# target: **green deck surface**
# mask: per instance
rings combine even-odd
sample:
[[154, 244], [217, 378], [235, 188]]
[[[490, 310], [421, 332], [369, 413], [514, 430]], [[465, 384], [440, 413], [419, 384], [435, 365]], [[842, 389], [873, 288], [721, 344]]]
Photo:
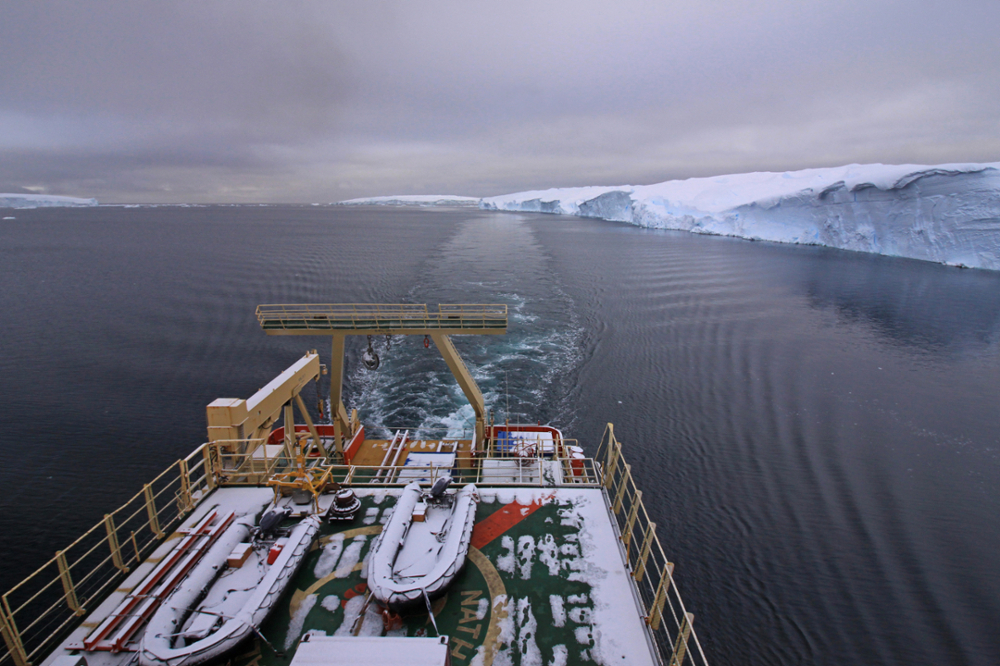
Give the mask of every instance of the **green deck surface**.
[[[574, 664], [591, 662], [591, 585], [570, 578], [579, 562], [579, 527], [561, 518], [560, 511], [571, 505], [551, 500], [479, 549], [472, 548], [465, 568], [443, 596], [432, 602], [439, 632], [450, 637], [451, 664], [492, 663]], [[354, 522], [332, 526], [326, 523], [293, 584], [261, 631], [279, 654], [255, 637], [234, 655], [218, 662], [239, 666], [287, 666], [303, 633], [311, 631], [340, 636], [351, 628], [347, 612], [364, 602], [350, 599], [366, 597], [367, 587], [360, 568], [382, 526], [378, 519], [384, 520], [396, 498], [388, 495], [379, 503], [366, 496]], [[403, 627], [388, 635], [436, 636], [428, 613], [423, 609], [403, 616]], [[337, 534], [343, 534], [339, 566], [332, 574], [317, 580], [316, 569], [324, 550], [337, 551]], [[373, 599], [360, 630], [361, 635], [385, 635], [377, 603]], [[501, 502], [479, 503], [476, 516], [477, 524], [504, 506]], [[554, 614], [550, 594], [564, 599], [563, 612]], [[358, 565], [351, 567], [352, 557], [345, 556], [352, 547]], [[328, 553], [326, 570], [332, 567]]]

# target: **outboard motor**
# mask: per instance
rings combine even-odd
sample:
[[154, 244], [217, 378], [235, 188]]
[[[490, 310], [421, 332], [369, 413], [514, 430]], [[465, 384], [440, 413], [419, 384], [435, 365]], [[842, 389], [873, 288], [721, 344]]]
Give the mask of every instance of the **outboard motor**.
[[435, 481], [430, 491], [430, 495], [432, 499], [440, 499], [444, 494], [449, 485], [452, 483], [452, 477], [448, 476], [443, 476]]
[[268, 539], [274, 537], [278, 527], [291, 513], [291, 508], [287, 506], [275, 508], [268, 511], [263, 515], [260, 521], [257, 536], [262, 539]]

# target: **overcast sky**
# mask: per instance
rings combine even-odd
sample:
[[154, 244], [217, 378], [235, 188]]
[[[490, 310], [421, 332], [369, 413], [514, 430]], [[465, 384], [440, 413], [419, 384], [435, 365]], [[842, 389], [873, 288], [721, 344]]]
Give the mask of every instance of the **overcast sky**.
[[103, 202], [327, 202], [368, 195], [445, 193], [482, 196], [555, 186], [650, 183], [693, 176], [862, 163], [1000, 162], [1000, 0], [869, 0], [663, 0], [656, 2], [565, 0], [443, 1], [149, 0], [0, 0], [0, 190], [96, 197]]

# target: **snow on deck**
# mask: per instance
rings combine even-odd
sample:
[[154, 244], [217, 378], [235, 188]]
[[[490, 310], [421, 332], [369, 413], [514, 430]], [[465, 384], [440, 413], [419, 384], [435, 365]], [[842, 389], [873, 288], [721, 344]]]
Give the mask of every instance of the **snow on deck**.
[[[656, 664], [601, 489], [594, 488], [481, 488], [475, 523], [491, 527], [474, 534], [465, 569], [443, 596], [432, 601], [439, 632], [450, 637], [449, 652], [452, 665], [634, 664]], [[435, 637], [429, 617], [423, 608], [402, 617], [402, 625], [385, 631], [381, 612], [374, 603], [365, 607], [367, 564], [376, 538], [403, 488], [355, 488], [363, 506], [353, 522], [324, 525], [300, 572], [260, 632], [288, 656], [280, 657], [257, 638], [221, 660], [235, 666], [287, 666], [305, 635], [311, 640], [330, 635], [378, 642], [383, 637]], [[268, 488], [219, 488], [183, 524], [190, 526], [213, 507], [243, 513], [260, 512], [274, 497]], [[177, 541], [170, 538], [103, 603], [67, 641], [79, 642], [121, 599]], [[84, 652], [89, 666], [128, 666], [135, 653]], [[44, 666], [67, 651], [56, 649]]]
[[[532, 533], [500, 538], [503, 554], [497, 560], [498, 569], [503, 568], [505, 577], [527, 581], [540, 589], [530, 596], [508, 595], [507, 599], [494, 599], [494, 608], [501, 603], [509, 614], [501, 629], [501, 653], [508, 644], [513, 644], [512, 652], [519, 664], [543, 664], [531, 646], [531, 637], [525, 639], [540, 605], [554, 626], [570, 626], [577, 644], [552, 646], [554, 663], [575, 663], [589, 661], [606, 664], [654, 664], [643, 620], [633, 594], [631, 577], [623, 564], [618, 540], [614, 532], [601, 489], [544, 489], [487, 491], [482, 493], [484, 503], [507, 504], [511, 502], [526, 505], [541, 501], [555, 505], [559, 526], [571, 529], [560, 538], [554, 535], [555, 521], [533, 529]], [[589, 594], [566, 594], [562, 586], [552, 587], [552, 579], [562, 579], [590, 586]]]
[[[135, 568], [111, 595], [84, 619], [83, 623], [58, 647], [42, 662], [42, 666], [51, 666], [55, 659], [69, 653], [67, 645], [81, 642], [119, 606], [129, 593], [140, 584], [159, 562], [163, 560], [177, 544], [181, 534], [177, 531], [168, 536], [141, 565]], [[261, 512], [274, 498], [274, 492], [269, 488], [226, 488], [215, 491], [193, 511], [182, 523], [177, 530], [191, 528], [210, 511], [217, 510], [220, 515], [233, 511], [237, 517]], [[95, 651], [85, 653], [88, 666], [120, 666], [132, 660], [135, 655], [130, 652], [118, 653]], [[141, 630], [135, 639], [141, 637]]]

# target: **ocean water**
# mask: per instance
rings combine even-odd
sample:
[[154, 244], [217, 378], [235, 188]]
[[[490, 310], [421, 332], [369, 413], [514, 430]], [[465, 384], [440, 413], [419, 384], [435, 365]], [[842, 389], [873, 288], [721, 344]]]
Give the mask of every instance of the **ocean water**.
[[[326, 338], [267, 337], [257, 327], [253, 309], [260, 303], [333, 302], [506, 302], [511, 313], [508, 335], [455, 339], [497, 417], [551, 422], [593, 452], [606, 422], [613, 422], [654, 519], [710, 664], [997, 664], [1000, 658], [1000, 274], [869, 255], [642, 229], [596, 220], [451, 209], [242, 206], [17, 210], [0, 225], [0, 528], [4, 541], [0, 589], [6, 589], [136, 491], [142, 483], [204, 440], [204, 406], [217, 397], [247, 397], [311, 347], [329, 358]], [[373, 339], [383, 365], [374, 373], [359, 367], [365, 340], [354, 339], [347, 350], [346, 399], [372, 427], [468, 428], [471, 412], [438, 355], [418, 338]]]

